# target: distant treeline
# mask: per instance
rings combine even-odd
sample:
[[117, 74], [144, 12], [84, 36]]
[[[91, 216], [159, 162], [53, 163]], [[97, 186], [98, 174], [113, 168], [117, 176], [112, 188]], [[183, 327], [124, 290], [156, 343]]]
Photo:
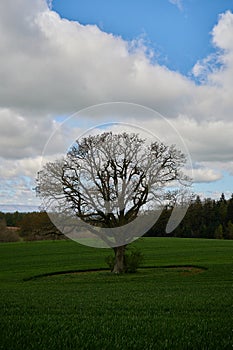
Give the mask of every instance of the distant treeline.
[[202, 238], [233, 239], [233, 193], [229, 200], [226, 200], [224, 194], [222, 194], [219, 200], [207, 199], [202, 201], [198, 195], [191, 203], [183, 220], [175, 230], [169, 234], [165, 233], [167, 223], [172, 212], [172, 208], [165, 208], [156, 224], [145, 235], [150, 237], [163, 236], [197, 238]]
[[28, 241], [35, 240], [48, 240], [67, 239], [54, 225], [49, 218], [46, 212], [39, 212], [21, 213], [17, 211], [13, 213], [0, 213], [0, 242], [4, 242], [24, 240]]
[[[219, 200], [207, 199], [202, 201], [198, 195], [191, 203], [184, 218], [177, 228], [172, 233], [166, 234], [166, 226], [173, 209], [169, 207], [164, 209], [159, 219], [155, 224], [145, 235], [149, 237], [159, 237], [163, 236], [195, 238], [202, 238], [233, 239], [233, 193], [230, 199], [226, 200], [223, 193]], [[63, 239], [67, 238], [53, 225], [46, 212], [41, 212], [21, 213], [17, 211], [13, 213], [0, 213], [0, 241], [32, 240], [55, 239]], [[19, 229], [11, 229], [15, 227]]]

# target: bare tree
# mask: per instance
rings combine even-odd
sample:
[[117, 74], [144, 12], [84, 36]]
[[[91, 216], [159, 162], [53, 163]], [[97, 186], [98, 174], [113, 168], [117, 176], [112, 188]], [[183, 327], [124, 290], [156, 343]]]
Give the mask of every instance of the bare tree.
[[73, 217], [78, 217], [80, 221], [92, 225], [94, 234], [99, 235], [109, 246], [113, 247], [115, 254], [115, 264], [113, 272], [120, 273], [124, 271], [125, 251], [126, 246], [131, 237], [128, 231], [122, 240], [122, 231], [108, 231], [105, 235], [100, 231], [94, 229], [97, 227], [115, 229], [130, 224], [142, 214], [157, 206], [167, 199], [171, 197], [171, 185], [179, 183], [186, 184], [188, 179], [181, 171], [186, 161], [184, 154], [172, 146], [167, 146], [161, 143], [153, 142], [149, 144], [137, 134], [104, 132], [98, 135], [85, 137], [73, 145], [63, 159], [46, 163], [38, 174], [37, 183], [37, 192], [43, 199], [47, 210], [63, 212]]

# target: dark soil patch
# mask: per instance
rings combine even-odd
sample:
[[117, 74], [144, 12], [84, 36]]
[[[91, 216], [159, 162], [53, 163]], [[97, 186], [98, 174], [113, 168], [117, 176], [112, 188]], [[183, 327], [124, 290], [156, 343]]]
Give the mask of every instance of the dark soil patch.
[[[167, 266], [148, 266], [140, 267], [140, 270], [147, 269], [170, 269], [174, 270], [178, 272], [183, 276], [189, 276], [193, 275], [198, 274], [208, 269], [205, 267], [190, 265], [169, 265]], [[105, 271], [110, 271], [109, 268], [98, 268], [96, 269], [85, 269], [77, 270], [59, 271], [42, 274], [34, 276], [27, 278], [24, 279], [24, 281], [29, 281], [34, 280], [40, 278], [57, 276], [58, 275], [80, 274], [84, 274]]]

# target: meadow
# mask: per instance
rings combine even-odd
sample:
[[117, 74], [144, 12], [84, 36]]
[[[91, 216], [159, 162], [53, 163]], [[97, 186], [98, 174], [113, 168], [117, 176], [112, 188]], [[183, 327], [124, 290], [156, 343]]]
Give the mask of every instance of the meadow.
[[[5, 243], [0, 244], [0, 350], [37, 350], [88, 349], [92, 350], [137, 349], [181, 349], [214, 350], [233, 349], [233, 241], [219, 240], [167, 238], [143, 238], [132, 244], [141, 250], [144, 256], [143, 264], [136, 274], [114, 275], [106, 270], [105, 258], [112, 250], [90, 248], [71, 241], [52, 241]], [[77, 272], [96, 269], [100, 271]]]

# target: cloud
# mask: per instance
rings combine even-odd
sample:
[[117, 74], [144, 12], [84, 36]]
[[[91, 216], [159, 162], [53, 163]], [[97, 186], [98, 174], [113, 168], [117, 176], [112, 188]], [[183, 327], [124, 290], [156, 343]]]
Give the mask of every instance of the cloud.
[[48, 116], [42, 118], [38, 115], [34, 115], [32, 118], [26, 114], [17, 113], [17, 112], [9, 108], [0, 108], [0, 157], [3, 157], [7, 159], [18, 159], [38, 155], [38, 153], [42, 153], [43, 148], [52, 131], [56, 128], [56, 123], [53, 119]]
[[194, 161], [203, 162], [209, 161], [216, 162], [216, 161], [224, 163], [230, 162], [232, 160], [233, 148], [232, 138], [233, 128], [233, 121], [224, 120], [214, 121], [203, 120], [201, 121], [190, 119], [185, 116], [179, 116], [173, 123], [182, 136], [183, 134], [184, 141], [188, 148]]
[[[13, 108], [21, 113], [31, 113], [31, 118], [39, 113], [43, 115], [68, 114], [93, 104], [114, 101], [125, 101], [139, 103], [155, 109], [169, 118], [176, 118], [180, 113], [196, 119], [218, 119], [222, 112], [231, 116], [232, 99], [225, 94], [225, 89], [219, 84], [206, 83], [206, 85], [198, 86], [188, 78], [150, 61], [147, 51], [141, 40], [136, 45], [125, 41], [121, 38], [101, 31], [97, 26], [91, 25], [84, 26], [79, 23], [62, 19], [41, 0], [37, 0], [37, 6], [33, 8], [28, 0], [17, 0], [20, 4], [24, 4], [17, 13], [8, 12], [9, 21], [0, 21], [3, 31], [5, 40], [1, 45], [1, 61], [0, 72], [2, 79], [0, 90], [0, 105], [5, 108]], [[209, 70], [202, 68], [207, 66], [208, 60], [199, 63], [194, 69], [196, 77], [204, 70], [209, 82], [221, 80], [220, 71], [216, 70], [215, 74], [209, 74]], [[18, 31], [12, 29], [12, 23], [17, 23]], [[13, 0], [9, 0], [5, 5], [7, 9]], [[218, 37], [216, 28], [213, 32], [214, 37]], [[220, 20], [220, 25], [224, 18], [223, 16]], [[223, 110], [227, 105], [228, 111]]]
[[198, 77], [204, 75], [205, 77], [205, 83], [209, 86], [216, 86], [219, 88], [218, 90], [225, 104], [226, 97], [229, 97], [226, 90], [230, 88], [231, 90], [233, 87], [233, 81], [232, 77], [233, 67], [233, 45], [232, 41], [233, 29], [233, 13], [229, 11], [219, 15], [219, 21], [214, 27], [212, 31], [212, 42], [216, 49], [215, 53], [207, 57], [202, 60], [199, 60], [193, 68], [193, 72], [194, 76]]
[[233, 50], [232, 32], [233, 24], [233, 15], [231, 11], [227, 11], [224, 13], [219, 15], [219, 20], [217, 24], [213, 29], [212, 32], [213, 38], [213, 42], [217, 47], [222, 49], [225, 50]]
[[28, 158], [30, 157], [20, 159], [18, 160], [5, 160], [2, 158], [0, 158], [0, 166], [1, 164], [0, 173], [0, 177], [5, 181], [12, 181], [17, 178], [20, 177], [27, 176], [25, 177], [33, 178], [36, 173], [40, 170], [41, 166], [42, 158], [41, 156], [36, 156], [38, 157], [34, 157]]
[[[94, 25], [82, 25], [77, 22], [63, 19], [51, 9], [51, 1], [49, 5], [45, 0], [9, 0], [0, 2], [0, 74], [1, 78], [0, 93], [0, 155], [5, 161], [2, 165], [6, 172], [12, 170], [15, 174], [15, 178], [24, 176], [33, 177], [33, 172], [28, 171], [29, 163], [23, 167], [19, 162], [33, 161], [40, 155], [47, 140], [58, 124], [56, 116], [67, 115], [94, 104], [115, 101], [125, 101], [144, 105], [155, 109], [171, 121], [181, 135], [188, 147], [193, 161], [203, 166], [203, 162], [221, 162], [226, 170], [228, 163], [232, 162], [232, 142], [233, 124], [232, 120], [233, 100], [233, 14], [229, 11], [221, 15], [218, 22], [212, 31], [212, 42], [216, 49], [216, 53], [197, 62], [193, 69], [193, 73], [199, 84], [183, 75], [151, 61], [151, 52], [141, 40], [130, 42], [125, 41], [121, 37], [106, 33]], [[171, 142], [173, 137], [157, 121], [150, 119], [142, 121], [145, 127], [156, 132], [160, 129]], [[54, 144], [54, 153], [62, 147], [64, 135], [60, 131]], [[210, 171], [206, 170], [207, 178], [215, 180], [216, 174], [208, 164]], [[91, 118], [86, 126], [101, 123], [101, 118]], [[169, 1], [182, 9], [182, 1]], [[85, 127], [85, 121], [80, 119], [80, 128]], [[14, 161], [20, 172], [13, 166]]]
[[[14, 0], [14, 7], [18, 8], [17, 13], [8, 11], [13, 0], [9, 0], [5, 5], [8, 13], [8, 21], [1, 21], [0, 29], [4, 36], [1, 46], [1, 64], [0, 71], [2, 79], [0, 90], [0, 104], [6, 108], [14, 108], [18, 110], [40, 111], [44, 113], [71, 113], [81, 108], [97, 103], [122, 100], [140, 103], [154, 107], [159, 106], [161, 111], [170, 110], [170, 113], [174, 113], [178, 104], [182, 105], [185, 100], [190, 98], [194, 84], [181, 74], [170, 71], [165, 67], [150, 62], [150, 58], [145, 53], [146, 49], [141, 40], [132, 42], [126, 42], [121, 38], [104, 32], [94, 25], [88, 25], [84, 26], [79, 23], [61, 19], [58, 14], [48, 9], [43, 1], [37, 0], [37, 5], [34, 10], [28, 0]], [[5, 16], [4, 10], [0, 14], [0, 20]], [[14, 28], [16, 22], [18, 28]]]
[[37, 205], [41, 204], [38, 198], [36, 198], [36, 193], [32, 190], [36, 187], [35, 179], [35, 175], [41, 166], [41, 157], [37, 157], [35, 158], [28, 158], [17, 160], [7, 160], [0, 158], [0, 178], [1, 188], [0, 192], [1, 198], [1, 204], [18, 204]]
[[[220, 79], [215, 81], [215, 77], [220, 77], [221, 79], [225, 76], [222, 75], [230, 69], [231, 71], [233, 64], [233, 58], [232, 60], [233, 52], [232, 34], [233, 30], [233, 13], [229, 11], [219, 15], [219, 21], [214, 27], [211, 33], [212, 35], [212, 42], [216, 49], [216, 53], [209, 56], [201, 61], [198, 61], [197, 64], [194, 68], [194, 74], [195, 72], [196, 66], [201, 66], [204, 70], [207, 67], [212, 59], [212, 69], [207, 69], [208, 75], [210, 75], [208, 81], [209, 83], [220, 82]], [[221, 85], [219, 86], [223, 86], [224, 81], [223, 81]], [[198, 69], [196, 73], [198, 76]]]
[[192, 176], [193, 182], [196, 183], [208, 183], [217, 181], [221, 179], [222, 179], [223, 176], [221, 172], [213, 169], [201, 167], [199, 168], [194, 168], [191, 174], [191, 172], [190, 171], [190, 176]]
[[[233, 176], [233, 161], [231, 160], [232, 161], [228, 162], [224, 168], [225, 169], [228, 171], [231, 176]], [[233, 191], [232, 192], [233, 194]]]
[[49, 9], [52, 9], [53, 1], [54, 0], [47, 0], [47, 2]]
[[182, 0], [169, 0], [170, 3], [178, 7], [178, 8], [181, 12], [183, 9], [183, 5]]
[[194, 66], [192, 70], [192, 73], [195, 78], [198, 78], [199, 81], [203, 83], [203, 84], [208, 83], [208, 78], [213, 72], [217, 73], [219, 72], [219, 68], [222, 64], [221, 57], [220, 53], [213, 53], [201, 60], [198, 60], [196, 64]]

